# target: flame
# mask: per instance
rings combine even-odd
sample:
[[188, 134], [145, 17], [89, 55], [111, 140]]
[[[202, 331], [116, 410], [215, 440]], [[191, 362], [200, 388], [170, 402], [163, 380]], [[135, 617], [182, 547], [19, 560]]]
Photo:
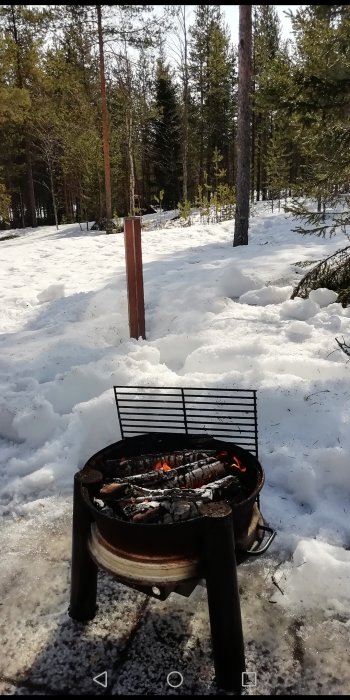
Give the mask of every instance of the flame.
[[233, 462], [231, 465], [231, 467], [236, 468], [241, 472], [243, 473], [246, 472], [246, 467], [244, 467], [236, 456], [234, 457], [233, 458]]
[[217, 454], [217, 457], [226, 457], [228, 454], [229, 453], [225, 450], [220, 452]]
[[159, 460], [153, 465], [153, 469], [157, 471], [168, 471], [172, 470], [172, 467], [165, 462], [166, 461]]

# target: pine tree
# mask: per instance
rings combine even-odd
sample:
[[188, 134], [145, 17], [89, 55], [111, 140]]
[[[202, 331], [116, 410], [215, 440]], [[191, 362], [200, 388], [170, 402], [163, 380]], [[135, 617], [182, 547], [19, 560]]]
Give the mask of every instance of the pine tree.
[[[40, 63], [39, 57], [45, 29], [47, 25], [48, 13], [46, 9], [38, 9], [33, 6], [5, 5], [0, 8], [0, 25], [2, 33], [2, 44], [6, 46], [7, 55], [11, 57], [11, 64], [7, 82], [8, 89], [7, 96], [9, 100], [24, 99], [27, 106], [35, 85], [37, 67]], [[25, 105], [25, 117], [22, 128], [23, 147], [21, 151], [21, 156], [25, 164], [26, 176], [26, 204], [31, 214], [31, 223], [34, 228], [37, 224], [37, 217], [34, 186], [30, 124], [31, 112]]]
[[[317, 211], [311, 210], [308, 204], [295, 201], [291, 209], [307, 223], [299, 228], [300, 232], [322, 235], [334, 233], [338, 227], [345, 229], [350, 224], [349, 165], [350, 130], [348, 126], [348, 118], [350, 107], [350, 59], [348, 49], [350, 38], [350, 8], [346, 6], [308, 6], [297, 12], [292, 21], [297, 41], [298, 59], [294, 72], [295, 92], [293, 103], [293, 114], [302, 156], [302, 168], [296, 194], [314, 198], [318, 201]], [[335, 211], [325, 216], [325, 206]]]
[[[47, 140], [46, 133], [56, 142], [55, 157], [55, 184], [58, 200], [57, 205], [59, 221], [62, 215], [66, 222], [100, 218], [103, 198], [103, 173], [101, 131], [101, 125], [99, 111], [99, 93], [98, 64], [93, 52], [94, 33], [90, 30], [82, 34], [82, 28], [88, 19], [87, 9], [80, 6], [67, 6], [61, 9], [60, 18], [62, 25], [62, 32], [47, 52], [44, 60], [39, 92], [35, 104], [34, 127], [38, 152], [46, 163], [43, 174], [43, 187], [51, 189], [50, 178], [46, 178], [47, 161], [42, 150], [43, 139]], [[81, 115], [84, 115], [83, 129]], [[42, 128], [46, 122], [46, 129]]]

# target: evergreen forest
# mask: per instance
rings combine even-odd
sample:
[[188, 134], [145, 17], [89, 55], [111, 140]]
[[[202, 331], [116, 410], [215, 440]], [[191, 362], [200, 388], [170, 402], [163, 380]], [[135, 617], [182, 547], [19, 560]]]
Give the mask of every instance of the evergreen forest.
[[[113, 217], [147, 213], [159, 206], [165, 209], [178, 208], [185, 219], [195, 205], [205, 216], [211, 204], [219, 217], [233, 218], [236, 190], [238, 50], [232, 40], [232, 32], [219, 5], [176, 6], [121, 5], [1, 5], [0, 10], [0, 228], [7, 228], [104, 220], [108, 203]], [[279, 208], [295, 197], [295, 214], [309, 212], [302, 199], [311, 197], [317, 204], [309, 222], [313, 233], [332, 232], [333, 222], [324, 215], [329, 204], [336, 211], [337, 225], [347, 225], [346, 198], [349, 192], [350, 86], [350, 7], [346, 5], [306, 5], [292, 11], [292, 37], [283, 41], [278, 13], [273, 5], [253, 6], [253, 26], [250, 136], [251, 140], [250, 186], [252, 202], [264, 200]]]

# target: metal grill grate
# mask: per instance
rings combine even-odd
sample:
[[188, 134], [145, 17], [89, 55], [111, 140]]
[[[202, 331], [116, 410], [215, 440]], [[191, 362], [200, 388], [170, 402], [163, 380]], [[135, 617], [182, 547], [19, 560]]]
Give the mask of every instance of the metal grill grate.
[[113, 386], [122, 438], [152, 432], [174, 432], [190, 434], [198, 434], [206, 432], [216, 438], [233, 442], [249, 451], [258, 457], [257, 411], [256, 390], [247, 390], [211, 388], [146, 387], [129, 386]]

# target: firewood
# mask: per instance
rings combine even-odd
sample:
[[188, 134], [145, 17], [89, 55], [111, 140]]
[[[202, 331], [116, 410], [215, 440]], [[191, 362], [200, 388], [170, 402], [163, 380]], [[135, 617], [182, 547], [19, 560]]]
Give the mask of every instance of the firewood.
[[[219, 467], [219, 463], [214, 456], [198, 460], [200, 461], [188, 463], [165, 472], [152, 470], [143, 474], [139, 474], [113, 479], [112, 484], [104, 485], [101, 490], [101, 494], [117, 492], [120, 487], [124, 484], [133, 484], [147, 487], [151, 486], [156, 488], [160, 487], [164, 484], [171, 486], [188, 486], [194, 488], [196, 483], [199, 485], [225, 473], [223, 465]], [[207, 469], [207, 465], [212, 465], [211, 469]]]
[[[149, 489], [133, 484], [127, 484], [123, 494], [124, 498], [134, 499], [134, 503], [141, 503], [148, 499], [159, 502], [165, 500], [202, 500], [206, 502], [223, 498], [229, 498], [230, 492], [236, 489], [243, 490], [237, 476], [233, 475], [229, 475], [198, 488], [190, 489], [183, 489], [178, 487], [162, 489]], [[104, 497], [112, 496], [115, 494], [108, 494]]]
[[113, 468], [116, 476], [121, 478], [153, 470], [154, 464], [161, 459], [172, 467], [176, 467], [191, 463], [215, 454], [217, 450], [194, 451], [184, 450], [171, 453], [157, 453], [149, 455], [141, 455], [137, 457], [123, 458], [116, 460], [105, 460], [109, 469]]

